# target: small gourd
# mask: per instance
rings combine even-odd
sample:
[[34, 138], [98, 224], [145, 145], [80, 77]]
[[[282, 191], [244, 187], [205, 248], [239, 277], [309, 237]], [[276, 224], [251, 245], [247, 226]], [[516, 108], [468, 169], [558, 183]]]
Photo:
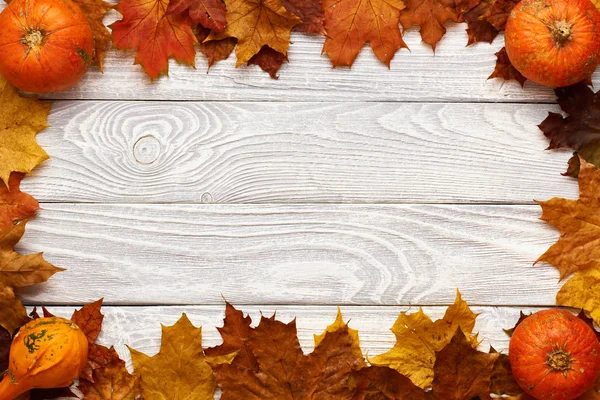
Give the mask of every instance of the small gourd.
[[80, 374], [86, 364], [88, 352], [88, 342], [85, 335], [74, 322], [61, 318], [53, 317], [36, 319], [23, 326], [14, 338], [10, 350], [9, 368], [5, 373], [4, 379], [0, 383], [0, 400], [11, 400], [33, 388], [55, 388], [69, 386]]

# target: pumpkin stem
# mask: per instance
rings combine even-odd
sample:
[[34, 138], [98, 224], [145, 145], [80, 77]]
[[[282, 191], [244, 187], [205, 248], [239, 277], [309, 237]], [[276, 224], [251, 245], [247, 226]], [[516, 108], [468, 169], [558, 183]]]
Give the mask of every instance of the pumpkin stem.
[[564, 376], [571, 368], [572, 362], [571, 355], [562, 349], [556, 349], [549, 354], [547, 360], [546, 364], [550, 367], [552, 371], [561, 372]]
[[45, 31], [36, 29], [30, 29], [21, 39], [21, 43], [27, 45], [30, 51], [35, 48], [39, 48], [43, 43], [45, 36]]
[[571, 38], [571, 32], [573, 24], [564, 20], [556, 21], [552, 24], [549, 27], [551, 34], [552, 38], [558, 47], [563, 47]]

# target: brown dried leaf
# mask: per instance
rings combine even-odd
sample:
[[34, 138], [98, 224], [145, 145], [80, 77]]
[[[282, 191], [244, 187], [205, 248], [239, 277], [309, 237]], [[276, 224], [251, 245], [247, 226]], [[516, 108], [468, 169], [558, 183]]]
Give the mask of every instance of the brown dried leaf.
[[502, 48], [499, 52], [496, 53], [497, 61], [494, 72], [487, 79], [500, 78], [507, 81], [510, 80], [515, 80], [519, 82], [522, 87], [527, 79], [518, 71], [514, 67], [511, 63], [506, 52], [506, 48]]
[[84, 395], [84, 400], [133, 400], [141, 398], [141, 391], [139, 383], [139, 379], [131, 375], [127, 370], [123, 361], [117, 359], [102, 368], [95, 370], [93, 374], [93, 383], [86, 381], [80, 381], [79, 388]]
[[352, 378], [356, 385], [352, 400], [421, 400], [425, 398], [424, 391], [412, 383], [412, 381], [391, 368], [383, 367], [371, 366], [352, 373]]
[[8, 186], [0, 183], [0, 231], [10, 226], [19, 221], [30, 218], [35, 216], [40, 204], [34, 198], [27, 194], [20, 191], [20, 183], [25, 174], [14, 172], [10, 176]]
[[71, 319], [82, 331], [86, 336], [90, 344], [93, 344], [96, 340], [101, 332], [104, 315], [100, 311], [104, 299], [100, 299], [95, 302], [83, 306], [81, 310], [76, 310], [72, 315]]

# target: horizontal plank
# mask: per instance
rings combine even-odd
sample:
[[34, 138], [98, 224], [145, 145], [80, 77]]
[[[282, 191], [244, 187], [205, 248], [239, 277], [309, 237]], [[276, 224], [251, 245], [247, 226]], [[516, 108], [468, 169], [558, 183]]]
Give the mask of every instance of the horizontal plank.
[[[215, 306], [133, 307], [103, 307], [105, 316], [102, 333], [98, 342], [108, 346], [113, 345], [124, 359], [129, 359], [128, 345], [151, 356], [160, 350], [160, 324], [171, 325], [175, 323], [182, 313], [186, 313], [195, 326], [202, 326], [203, 344], [206, 348], [220, 344], [221, 340], [216, 328], [223, 325], [224, 305]], [[415, 312], [418, 308], [396, 307], [365, 307], [347, 306], [342, 308], [344, 319], [348, 321], [351, 328], [358, 329], [363, 352], [372, 356], [387, 351], [396, 342], [390, 328], [401, 311]], [[268, 316], [276, 312], [277, 319], [286, 322], [296, 318], [298, 333], [301, 345], [306, 353], [311, 352], [314, 347], [313, 334], [320, 334], [335, 318], [337, 310], [335, 306], [296, 306], [248, 305], [238, 308], [252, 316], [253, 326], [259, 322], [261, 313]], [[517, 322], [521, 309], [525, 312], [536, 312], [537, 308], [487, 307], [472, 307], [474, 312], [480, 313], [474, 331], [480, 333], [479, 338], [483, 340], [480, 349], [486, 352], [491, 344], [497, 351], [507, 352], [509, 338], [502, 330], [511, 327]], [[424, 311], [433, 319], [442, 318], [446, 307], [425, 307]], [[65, 317], [71, 317], [74, 308], [60, 307], [50, 307], [50, 311]]]
[[287, 103], [179, 103], [147, 102], [88, 102], [70, 101], [55, 103], [49, 121], [52, 127], [38, 135], [39, 141], [52, 158], [23, 183], [24, 189], [43, 202], [184, 203], [297, 203], [301, 202], [430, 203], [480, 202], [489, 203], [532, 203], [533, 199], [546, 199], [554, 196], [577, 197], [576, 180], [559, 175], [566, 167], [570, 152], [545, 151], [548, 141], [537, 127], [550, 111], [558, 111], [557, 106], [503, 104]]
[[55, 275], [49, 283], [21, 292], [27, 304], [76, 304], [104, 297], [108, 304], [221, 304], [221, 295], [236, 304], [285, 304], [438, 305], [452, 302], [457, 287], [471, 304], [490, 305], [552, 305], [559, 286], [557, 269], [547, 266], [531, 266], [535, 259], [557, 239], [557, 233], [540, 220], [539, 206], [439, 205], [295, 205], [291, 206], [199, 205], [124, 205], [44, 204], [41, 216], [30, 223], [20, 248], [25, 252], [44, 252], [49, 261], [68, 270]]
[[[290, 62], [281, 68], [278, 80], [272, 80], [256, 66], [236, 68], [234, 55], [208, 70], [206, 58], [199, 53], [196, 58], [196, 69], [171, 61], [168, 76], [151, 83], [139, 65], [134, 65], [134, 53], [112, 50], [107, 53], [103, 73], [94, 67], [77, 86], [65, 92], [48, 94], [45, 98], [62, 99], [102, 99], [161, 100], [270, 101], [398, 101], [551, 102], [555, 100], [552, 90], [528, 82], [523, 90], [518, 83], [487, 79], [494, 69], [496, 58], [493, 54], [503, 47], [503, 38], [499, 38], [491, 45], [484, 43], [466, 47], [467, 37], [464, 24], [448, 25], [448, 32], [438, 45], [435, 54], [429, 46], [422, 44], [417, 28], [406, 31], [405, 40], [410, 48], [397, 53], [389, 69], [375, 58], [370, 48], [365, 47], [351, 69], [343, 68], [333, 69], [327, 56], [322, 54], [323, 37], [293, 33], [288, 54]], [[104, 20], [107, 25], [120, 18], [116, 11], [111, 11]], [[596, 73], [593, 79], [597, 87], [600, 82], [600, 74]], [[0, 11], [5, 6], [2, 1]]]

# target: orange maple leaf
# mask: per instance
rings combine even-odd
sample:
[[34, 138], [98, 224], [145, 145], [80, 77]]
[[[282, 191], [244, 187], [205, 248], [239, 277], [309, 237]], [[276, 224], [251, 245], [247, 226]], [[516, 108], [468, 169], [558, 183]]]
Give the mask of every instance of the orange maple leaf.
[[184, 13], [173, 15], [166, 15], [169, 0], [121, 0], [115, 8], [123, 15], [123, 19], [116, 22], [111, 25], [114, 46], [122, 50], [136, 50], [135, 64], [140, 64], [151, 79], [156, 79], [162, 74], [168, 75], [168, 60], [172, 57], [179, 62], [195, 66], [195, 52], [194, 45], [198, 43], [192, 30], [193, 21], [189, 15]]
[[12, 225], [16, 222], [34, 216], [39, 208], [39, 203], [32, 197], [28, 194], [21, 192], [19, 186], [24, 174], [13, 172], [10, 176], [8, 187], [0, 182], [0, 231]]
[[199, 24], [203, 27], [213, 30], [217, 32], [221, 32], [225, 29], [226, 23], [226, 14], [227, 12], [225, 4], [222, 0], [170, 0], [168, 6], [167, 11], [167, 15], [176, 15], [187, 11], [195, 24]]
[[368, 42], [377, 57], [389, 67], [390, 62], [399, 48], [408, 48], [404, 42], [398, 25], [400, 18], [400, 11], [405, 8], [405, 3], [401, 0], [323, 0], [323, 6], [325, 17], [325, 27], [327, 34], [322, 53], [327, 53], [334, 67], [339, 66], [351, 66], [364, 44]]

